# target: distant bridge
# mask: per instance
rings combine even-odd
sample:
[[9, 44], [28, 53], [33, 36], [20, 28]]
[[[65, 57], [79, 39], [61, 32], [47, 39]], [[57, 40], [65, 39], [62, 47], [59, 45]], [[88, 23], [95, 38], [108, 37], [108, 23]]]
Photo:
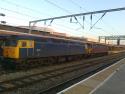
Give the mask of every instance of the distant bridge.
[[120, 45], [120, 40], [125, 40], [125, 35], [118, 35], [114, 36], [99, 36], [99, 41], [100, 43], [101, 39], [103, 39], [105, 40], [105, 44], [107, 40], [117, 40], [117, 45]]

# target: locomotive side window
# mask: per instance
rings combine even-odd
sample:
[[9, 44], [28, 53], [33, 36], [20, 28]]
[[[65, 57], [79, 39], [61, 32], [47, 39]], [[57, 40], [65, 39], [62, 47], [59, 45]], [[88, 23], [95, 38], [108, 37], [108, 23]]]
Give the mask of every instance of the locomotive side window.
[[2, 40], [0, 40], [0, 47], [4, 46], [5, 44], [6, 43]]
[[0, 40], [0, 46], [2, 46], [3, 41]]
[[33, 46], [32, 42], [29, 42], [29, 47], [32, 47]]
[[18, 45], [20, 48], [24, 48], [27, 47], [27, 42], [24, 40], [19, 40]]
[[87, 48], [92, 48], [92, 45], [88, 43], [87, 44]]
[[19, 40], [19, 43], [18, 44], [20, 48], [33, 48], [34, 46], [34, 41], [32, 40]]
[[24, 41], [22, 41], [22, 47], [26, 47], [27, 45], [28, 44]]
[[34, 48], [34, 41], [28, 41], [28, 48]]

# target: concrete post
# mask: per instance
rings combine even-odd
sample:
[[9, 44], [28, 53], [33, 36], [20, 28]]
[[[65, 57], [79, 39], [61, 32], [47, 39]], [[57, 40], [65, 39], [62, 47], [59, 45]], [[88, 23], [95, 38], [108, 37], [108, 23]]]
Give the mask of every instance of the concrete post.
[[117, 44], [119, 47], [120, 43], [120, 39], [117, 39]]

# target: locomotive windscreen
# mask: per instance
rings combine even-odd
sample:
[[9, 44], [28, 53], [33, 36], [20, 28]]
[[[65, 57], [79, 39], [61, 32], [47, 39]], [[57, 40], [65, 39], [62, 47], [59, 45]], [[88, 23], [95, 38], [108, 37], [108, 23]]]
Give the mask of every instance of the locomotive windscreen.
[[16, 47], [17, 45], [17, 41], [15, 40], [6, 40], [5, 42], [5, 46], [9, 46]]

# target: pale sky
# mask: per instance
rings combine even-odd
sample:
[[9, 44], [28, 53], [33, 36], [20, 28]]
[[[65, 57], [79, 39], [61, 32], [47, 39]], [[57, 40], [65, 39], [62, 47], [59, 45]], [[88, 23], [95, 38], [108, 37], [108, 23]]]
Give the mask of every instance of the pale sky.
[[[125, 7], [125, 0], [0, 0], [0, 13], [3, 13], [7, 16], [3, 17], [0, 17], [0, 20], [4, 20], [10, 25], [28, 25], [29, 21], [35, 20], [52, 17], [60, 16], [78, 13], [82, 13], [91, 11], [95, 11], [107, 9], [116, 8]], [[56, 29], [56, 31], [61, 32], [68, 33], [66, 34], [77, 36], [92, 37], [96, 37], [106, 35], [125, 35], [125, 11], [118, 11], [120, 12], [116, 12], [108, 13], [104, 16], [102, 20], [99, 21], [91, 31], [89, 31], [90, 27], [90, 15], [85, 16], [84, 29], [82, 29], [80, 25], [75, 23], [70, 23], [70, 19], [66, 19], [54, 20], [54, 21], [51, 25], [52, 27]], [[98, 14], [93, 16], [93, 23], [97, 21], [102, 14]], [[80, 17], [78, 17], [79, 22], [82, 24], [83, 24], [82, 18]], [[38, 25], [42, 26], [44, 24], [42, 23], [38, 23]], [[49, 25], [49, 21], [47, 24]]]

